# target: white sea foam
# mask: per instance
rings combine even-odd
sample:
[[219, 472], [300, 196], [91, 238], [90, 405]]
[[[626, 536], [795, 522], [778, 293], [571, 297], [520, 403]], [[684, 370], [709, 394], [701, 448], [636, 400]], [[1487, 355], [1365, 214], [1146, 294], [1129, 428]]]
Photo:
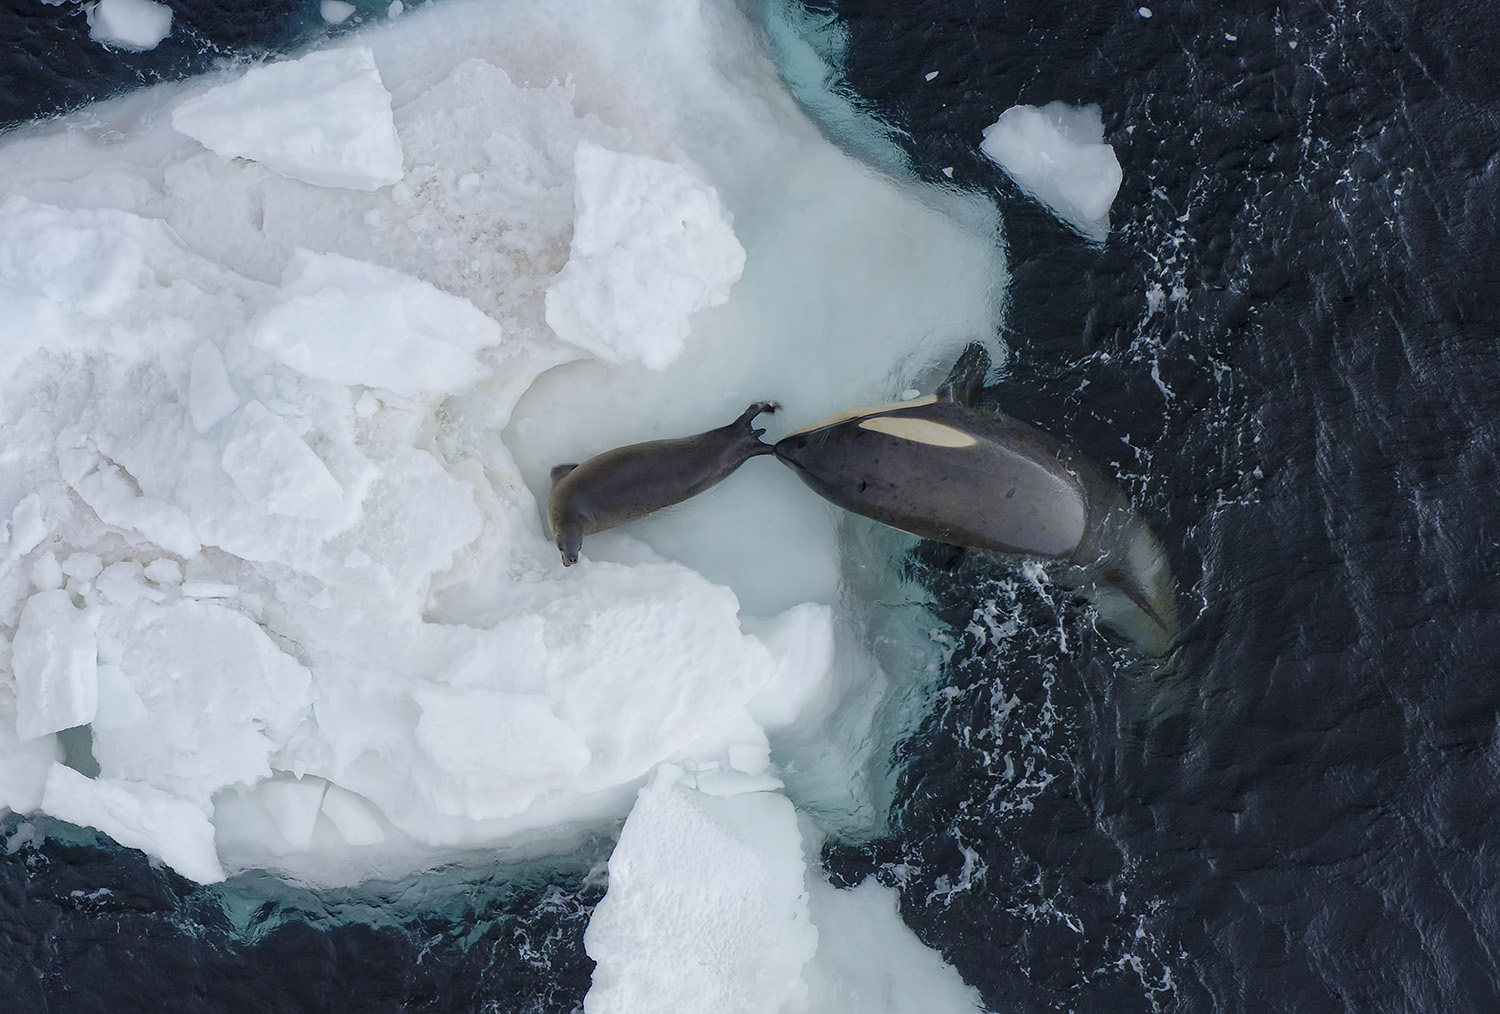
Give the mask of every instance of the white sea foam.
[[[870, 772], [886, 762], [875, 720], [888, 680], [845, 577], [868, 581], [880, 554], [840, 540], [837, 516], [787, 470], [764, 458], [672, 514], [589, 539], [579, 566], [564, 570], [540, 520], [548, 468], [616, 445], [718, 426], [763, 397], [783, 402], [787, 427], [912, 387], [974, 334], [993, 333], [1003, 275], [988, 207], [947, 194], [919, 196], [833, 149], [785, 93], [751, 26], [732, 3], [447, 3], [416, 9], [325, 53], [140, 92], [0, 139], [0, 518], [7, 519], [0, 582], [0, 803], [95, 826], [203, 881], [258, 867], [322, 885], [409, 874], [458, 858], [534, 855], [631, 816], [619, 861], [647, 873], [611, 892], [592, 940], [607, 970], [591, 1009], [629, 1002], [654, 982], [680, 915], [721, 945], [703, 988], [767, 1011], [797, 999], [819, 974], [801, 812], [871, 814]], [[666, 843], [689, 824], [725, 846], [705, 879], [673, 871]], [[758, 920], [742, 926], [712, 898], [752, 858], [766, 874], [738, 888]], [[87, 722], [99, 776], [65, 767], [57, 730]], [[549, 290], [594, 336], [559, 335]]]

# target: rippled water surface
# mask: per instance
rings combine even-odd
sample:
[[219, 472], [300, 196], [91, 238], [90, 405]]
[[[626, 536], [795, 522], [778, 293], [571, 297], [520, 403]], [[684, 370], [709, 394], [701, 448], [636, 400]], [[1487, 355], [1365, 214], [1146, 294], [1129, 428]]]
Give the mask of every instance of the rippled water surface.
[[[1496, 51], [1497, 14], [1484, 4], [1152, 4], [1149, 17], [1122, 5], [845, 2], [849, 84], [899, 128], [922, 174], [994, 191], [1003, 208], [1014, 276], [1008, 338], [1017, 354], [992, 402], [1064, 433], [1115, 467], [1170, 543], [1194, 619], [1175, 675], [1126, 679], [1079, 622], [1008, 572], [965, 571], [940, 558], [928, 580], [943, 593], [955, 643], [947, 693], [907, 752], [898, 834], [879, 849], [835, 851], [834, 869], [903, 883], [904, 913], [1001, 1010], [1487, 1010], [1496, 1008], [1500, 894], [1497, 884], [1497, 514], [1492, 504], [1497, 450], [1497, 81], [1480, 54]], [[1104, 250], [1078, 243], [975, 154], [975, 139], [1004, 107], [1097, 101], [1125, 173]]]

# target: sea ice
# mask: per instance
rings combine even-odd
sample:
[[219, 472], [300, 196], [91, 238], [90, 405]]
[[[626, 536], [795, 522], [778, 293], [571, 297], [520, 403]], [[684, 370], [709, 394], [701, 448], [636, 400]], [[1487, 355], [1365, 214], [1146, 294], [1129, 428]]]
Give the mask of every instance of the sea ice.
[[995, 123], [985, 128], [981, 150], [1007, 173], [1021, 188], [1086, 237], [1101, 243], [1109, 232], [1108, 211], [1122, 181], [1122, 171], [1113, 149], [1103, 141], [1102, 117], [1098, 106], [1071, 107], [1059, 101], [1040, 108], [1018, 104], [1006, 110]]
[[170, 34], [174, 12], [169, 5], [151, 0], [97, 0], [85, 8], [90, 37], [105, 46], [132, 51], [145, 51], [153, 49]]
[[[80, 649], [41, 661], [24, 636], [0, 648], [0, 804], [95, 826], [201, 880], [262, 868], [323, 885], [405, 877], [443, 862], [564, 847], [630, 816], [590, 946], [602, 960], [595, 1007], [628, 1002], [678, 954], [719, 941], [733, 961], [692, 967], [690, 979], [748, 1011], [795, 1004], [817, 966], [797, 805], [821, 813], [874, 811], [862, 788], [888, 748], [873, 724], [890, 679], [870, 653], [866, 602], [907, 601], [868, 590], [888, 555], [772, 461], [759, 461], [676, 513], [600, 537], [580, 566], [564, 571], [543, 527], [547, 468], [622, 443], [721, 425], [761, 397], [783, 401], [782, 427], [921, 385], [973, 333], [995, 333], [1004, 271], [988, 204], [940, 192], [922, 198], [833, 148], [788, 96], [738, 6], [718, 1], [564, 5], [447, 0], [360, 32], [361, 45], [252, 69], [230, 85], [168, 84], [0, 137], [0, 517], [10, 521], [0, 565], [0, 624]], [[91, 719], [97, 779], [65, 767], [57, 735], [17, 736], [21, 682], [68, 690], [35, 729]], [[699, 867], [666, 862], [685, 832], [703, 845]], [[85, 700], [90, 637], [96, 701]]]
[[403, 179], [403, 153], [391, 114], [391, 100], [369, 48], [320, 50], [297, 59], [251, 67], [236, 81], [215, 87], [180, 103], [172, 113], [172, 126], [223, 157], [251, 159], [276, 172], [315, 185], [373, 191]]
[[239, 408], [240, 400], [229, 379], [222, 353], [212, 341], [202, 341], [195, 350], [191, 361], [188, 393], [190, 417], [195, 429], [201, 434], [207, 432]]
[[329, 785], [321, 803], [321, 813], [326, 816], [348, 845], [355, 846], [378, 845], [387, 839], [369, 804], [364, 799], [336, 785]]
[[29, 553], [38, 546], [47, 535], [47, 529], [42, 516], [41, 500], [38, 493], [30, 493], [21, 499], [12, 512], [9, 535], [10, 559], [17, 559]]
[[22, 739], [16, 732], [16, 710], [11, 688], [0, 674], [0, 806], [24, 815], [41, 807], [46, 775], [52, 764], [63, 759], [63, 749], [56, 735], [46, 735], [31, 739]]
[[310, 848], [316, 826], [329, 785], [324, 779], [314, 777], [298, 778], [285, 774], [260, 782], [256, 789], [260, 799], [280, 833], [293, 851], [304, 851]]
[[221, 462], [223, 469], [249, 503], [263, 504], [273, 514], [331, 521], [343, 513], [344, 491], [323, 462], [286, 422], [258, 401], [251, 401], [241, 409], [224, 446]]

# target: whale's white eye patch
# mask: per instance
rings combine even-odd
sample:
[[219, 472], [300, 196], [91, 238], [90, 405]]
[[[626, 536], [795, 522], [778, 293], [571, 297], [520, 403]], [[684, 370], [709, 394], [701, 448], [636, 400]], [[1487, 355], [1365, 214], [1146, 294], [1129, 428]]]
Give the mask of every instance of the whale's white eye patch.
[[905, 417], [898, 415], [885, 415], [863, 420], [859, 424], [860, 428], [927, 445], [956, 448], [973, 446], [978, 442], [976, 437], [952, 426], [926, 419]]
[[908, 401], [878, 406], [867, 406], [844, 410], [817, 422], [790, 432], [786, 436], [793, 436], [820, 429], [863, 416], [896, 411], [933, 404], [938, 400], [935, 395], [928, 395]]

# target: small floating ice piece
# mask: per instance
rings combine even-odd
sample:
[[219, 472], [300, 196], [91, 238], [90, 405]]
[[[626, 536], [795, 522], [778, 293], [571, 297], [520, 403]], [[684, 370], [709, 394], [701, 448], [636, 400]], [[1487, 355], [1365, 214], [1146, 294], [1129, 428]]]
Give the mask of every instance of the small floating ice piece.
[[1076, 108], [1057, 101], [1040, 108], [1018, 104], [1005, 111], [996, 122], [985, 129], [981, 150], [1007, 173], [1022, 189], [1087, 238], [1102, 243], [1109, 231], [1109, 209], [1122, 181], [1122, 170], [1113, 149], [1103, 141], [1103, 125], [1098, 105]]
[[343, 0], [322, 0], [320, 7], [320, 13], [324, 21], [332, 25], [341, 24], [356, 12], [356, 6]]
[[84, 9], [91, 39], [108, 47], [136, 52], [152, 50], [170, 34], [173, 17], [172, 9], [168, 5], [147, 0], [98, 0]]
[[172, 114], [172, 126], [225, 158], [246, 157], [284, 175], [315, 185], [372, 191], [403, 179], [403, 152], [393, 121], [390, 94], [385, 88], [369, 48], [321, 50], [296, 60], [266, 64], [249, 69], [240, 79], [184, 101]]
[[576, 190], [575, 223], [569, 262], [546, 292], [546, 321], [560, 337], [613, 365], [637, 360], [653, 370], [663, 369], [683, 351], [693, 312], [725, 303], [745, 264], [745, 254], [715, 189], [679, 165], [642, 155], [613, 152], [593, 142], [581, 141], [575, 152]]

